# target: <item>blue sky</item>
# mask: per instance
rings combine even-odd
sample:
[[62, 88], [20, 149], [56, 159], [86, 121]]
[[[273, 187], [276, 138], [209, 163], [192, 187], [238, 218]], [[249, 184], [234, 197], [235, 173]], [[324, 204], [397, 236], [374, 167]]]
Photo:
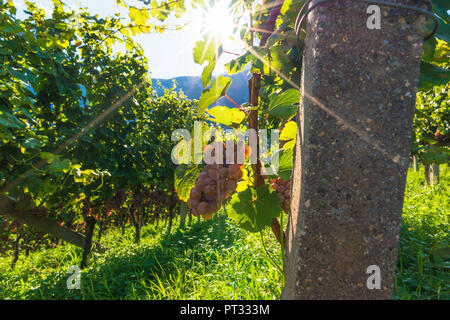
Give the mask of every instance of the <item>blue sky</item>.
[[[202, 68], [193, 61], [192, 52], [195, 42], [201, 39], [200, 25], [191, 24], [180, 31], [167, 31], [162, 34], [139, 35], [134, 38], [143, 47], [145, 54], [149, 61], [149, 68], [152, 78], [171, 78], [179, 76], [201, 76]], [[64, 3], [75, 10], [80, 7], [87, 7], [89, 12], [101, 16], [111, 15], [120, 11], [123, 17], [128, 17], [127, 9], [117, 7], [116, 0], [65, 0]], [[53, 4], [51, 0], [34, 0], [36, 4], [50, 14], [53, 8]], [[221, 57], [214, 73], [219, 74], [226, 72], [223, 65], [233, 57], [228, 55]], [[24, 0], [15, 0], [13, 1], [19, 12], [25, 8]], [[185, 22], [189, 20], [189, 12], [181, 21]], [[171, 24], [175, 23], [175, 19], [169, 18], [168, 22]], [[228, 44], [228, 49], [232, 48], [234, 44]], [[131, 0], [127, 3], [133, 3]], [[23, 16], [23, 13], [18, 16]]]

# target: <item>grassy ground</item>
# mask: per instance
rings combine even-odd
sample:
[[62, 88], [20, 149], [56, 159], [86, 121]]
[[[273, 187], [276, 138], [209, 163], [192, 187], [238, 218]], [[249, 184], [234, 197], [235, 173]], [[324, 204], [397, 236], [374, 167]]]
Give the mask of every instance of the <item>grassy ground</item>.
[[[81, 261], [81, 250], [72, 246], [64, 246], [54, 249], [31, 254], [28, 259], [21, 259], [13, 272], [8, 266], [9, 259], [0, 262], [0, 299], [10, 298], [15, 299], [31, 298], [36, 299], [276, 299], [280, 294], [281, 276], [266, 258], [259, 236], [242, 232], [221, 215], [210, 221], [195, 222], [183, 230], [178, 229], [170, 235], [164, 235], [165, 230], [151, 226], [144, 228], [141, 243], [137, 245], [133, 243], [134, 239], [131, 228], [122, 238], [119, 232], [111, 232], [102, 239], [102, 244], [109, 249], [103, 254], [94, 253], [91, 258], [89, 267], [82, 272], [82, 289], [69, 291], [66, 286], [68, 266], [79, 265]], [[266, 233], [268, 246], [276, 247]]]
[[[162, 227], [149, 226], [143, 229], [141, 244], [133, 244], [133, 234], [130, 228], [123, 237], [118, 231], [110, 231], [102, 240], [102, 244], [109, 249], [104, 253], [95, 253], [91, 256], [89, 267], [82, 271], [82, 290], [67, 290], [68, 267], [80, 264], [81, 250], [69, 245], [30, 254], [28, 258], [21, 258], [14, 270], [9, 269], [10, 257], [0, 258], [0, 299], [277, 299], [281, 292], [282, 277], [266, 255], [259, 234], [249, 234], [237, 228], [222, 214], [209, 221], [194, 222], [183, 230], [176, 227], [171, 235], [167, 235]], [[423, 171], [409, 173], [404, 208], [404, 223], [401, 237], [395, 295], [395, 299], [450, 299], [449, 221], [450, 217], [448, 190], [450, 175], [448, 167], [442, 167], [441, 184], [433, 188], [424, 186]], [[265, 234], [266, 247], [277, 263], [281, 264], [281, 255], [268, 230]]]
[[423, 167], [416, 173], [409, 171], [403, 213], [403, 222], [400, 240], [399, 255], [396, 278], [396, 289], [394, 297], [400, 299], [450, 299], [450, 194], [449, 190], [450, 182], [450, 167], [444, 164], [441, 168], [441, 183], [437, 186], [431, 187], [425, 185]]

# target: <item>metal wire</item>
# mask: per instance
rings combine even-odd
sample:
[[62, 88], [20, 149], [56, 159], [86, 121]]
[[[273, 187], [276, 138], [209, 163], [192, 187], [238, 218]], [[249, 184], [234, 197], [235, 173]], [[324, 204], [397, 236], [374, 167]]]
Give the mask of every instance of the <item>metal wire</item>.
[[[434, 21], [434, 27], [431, 33], [430, 33], [424, 37], [424, 42], [434, 36], [438, 29], [439, 25], [439, 20], [437, 16], [431, 11], [417, 7], [409, 5], [396, 3], [391, 2], [382, 0], [351, 0], [358, 2], [378, 5], [382, 6], [395, 8], [412, 10], [422, 14], [433, 19]], [[300, 51], [302, 46], [299, 41], [300, 41], [299, 36], [302, 26], [308, 14], [323, 3], [333, 1], [331, 0], [318, 0], [314, 2], [312, 6], [308, 8], [308, 7], [313, 0], [306, 0], [299, 12], [295, 24], [295, 30], [297, 38], [297, 46]]]

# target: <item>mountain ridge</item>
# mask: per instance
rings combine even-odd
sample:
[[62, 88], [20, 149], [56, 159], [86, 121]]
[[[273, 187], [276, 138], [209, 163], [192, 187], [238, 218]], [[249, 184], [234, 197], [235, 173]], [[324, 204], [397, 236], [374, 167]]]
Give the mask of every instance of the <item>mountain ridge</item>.
[[[159, 78], [152, 79], [152, 85], [158, 96], [164, 95], [164, 90], [173, 88], [174, 83], [176, 87], [175, 91], [178, 92], [182, 91], [186, 95], [188, 99], [199, 99], [203, 90], [203, 87], [201, 77], [197, 76], [180, 76], [175, 78], [165, 79], [157, 79]], [[224, 75], [232, 79], [232, 83], [226, 94], [239, 105], [249, 101], [248, 82], [249, 76], [247, 71], [243, 71], [233, 75]], [[219, 106], [235, 107], [235, 105], [225, 98], [223, 97], [217, 101], [212, 105], [216, 106], [221, 105]], [[217, 77], [218, 76], [213, 76], [212, 82]]]

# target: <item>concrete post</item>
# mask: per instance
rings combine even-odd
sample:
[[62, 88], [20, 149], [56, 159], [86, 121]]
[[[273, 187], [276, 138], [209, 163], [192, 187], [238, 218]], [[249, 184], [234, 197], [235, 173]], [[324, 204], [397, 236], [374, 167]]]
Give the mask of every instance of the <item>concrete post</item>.
[[[282, 295], [282, 299], [390, 299], [392, 295], [406, 176], [409, 163], [410, 145], [425, 21], [424, 17], [412, 11], [381, 7], [381, 29], [368, 29], [367, 24], [369, 5], [350, 1], [332, 1], [317, 8], [309, 15], [305, 48], [298, 123], [299, 129], [294, 164], [291, 215], [287, 231], [287, 246], [285, 270], [286, 284]], [[393, 0], [422, 7], [424, 2], [416, 0]]]

